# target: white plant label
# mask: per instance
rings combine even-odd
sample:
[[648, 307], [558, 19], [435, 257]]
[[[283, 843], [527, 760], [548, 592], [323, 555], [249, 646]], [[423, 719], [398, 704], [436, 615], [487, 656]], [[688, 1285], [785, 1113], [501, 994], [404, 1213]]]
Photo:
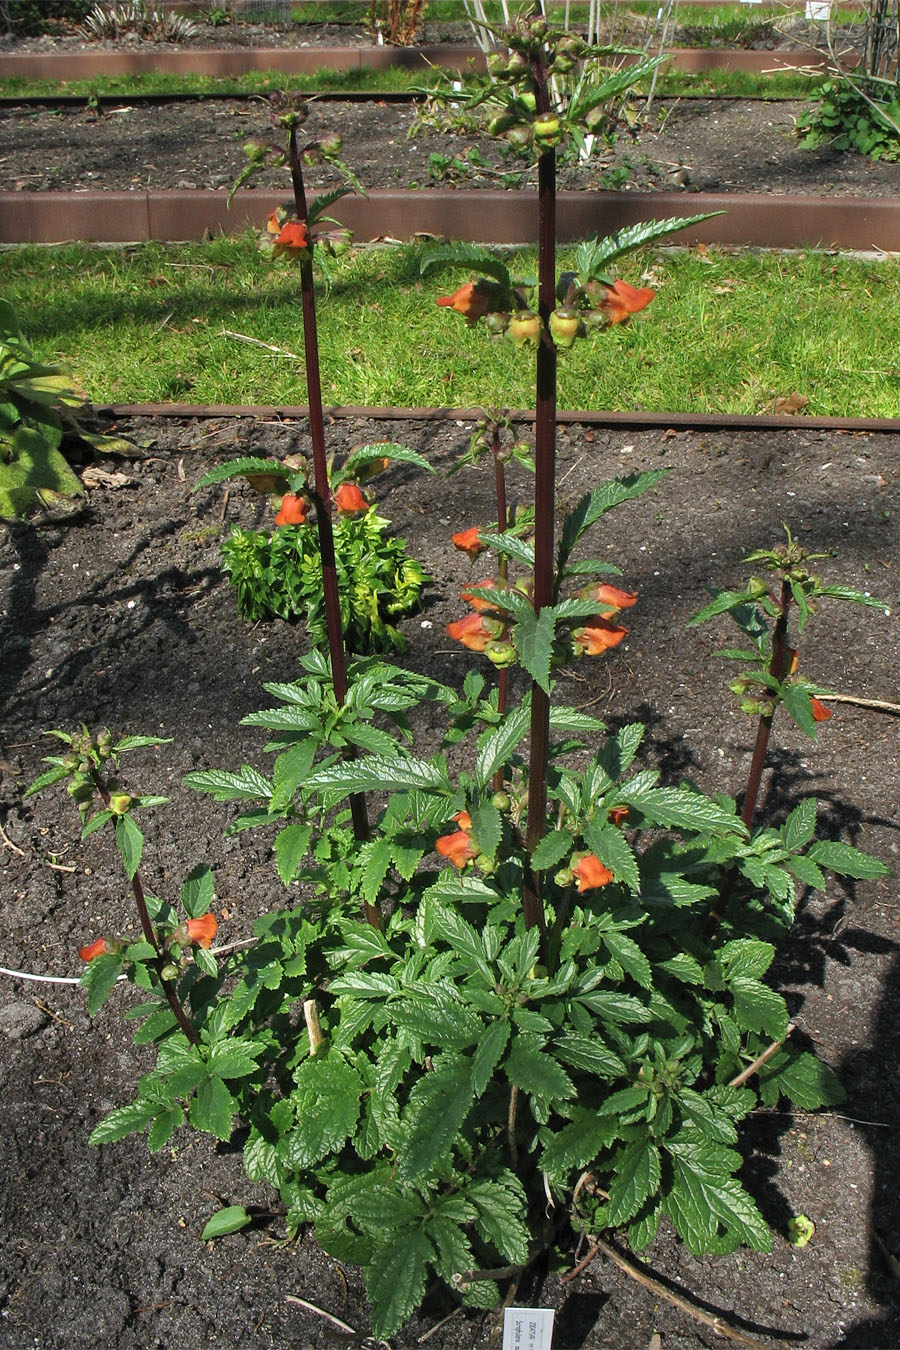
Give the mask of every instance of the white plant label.
[[551, 1350], [554, 1318], [554, 1309], [542, 1309], [513, 1308], [506, 1308], [504, 1315], [504, 1329], [502, 1350]]

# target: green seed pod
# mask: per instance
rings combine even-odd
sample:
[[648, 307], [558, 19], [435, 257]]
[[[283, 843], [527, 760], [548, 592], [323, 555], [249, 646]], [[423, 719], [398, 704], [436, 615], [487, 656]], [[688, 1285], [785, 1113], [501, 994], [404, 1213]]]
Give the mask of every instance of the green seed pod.
[[500, 790], [492, 794], [491, 801], [492, 805], [499, 811], [506, 812], [510, 810], [511, 804], [511, 800], [507, 792]]
[[567, 867], [558, 870], [554, 877], [555, 884], [563, 888], [572, 885], [575, 879], [572, 869]]
[[506, 332], [508, 327], [510, 318], [509, 314], [502, 311], [489, 311], [485, 316], [485, 324], [489, 332], [494, 336], [499, 336]]
[[163, 981], [170, 982], [175, 981], [178, 977], [179, 971], [177, 966], [171, 963], [168, 963], [160, 969], [160, 976]]
[[562, 306], [553, 311], [549, 318], [549, 329], [555, 345], [559, 348], [568, 349], [572, 347], [582, 328], [580, 317], [572, 307]]
[[543, 148], [552, 147], [559, 144], [563, 135], [563, 127], [558, 115], [554, 113], [545, 113], [537, 116], [533, 123], [533, 132], [535, 141]]
[[128, 793], [115, 793], [110, 796], [109, 803], [109, 808], [114, 815], [121, 816], [127, 814], [132, 804], [133, 799]]

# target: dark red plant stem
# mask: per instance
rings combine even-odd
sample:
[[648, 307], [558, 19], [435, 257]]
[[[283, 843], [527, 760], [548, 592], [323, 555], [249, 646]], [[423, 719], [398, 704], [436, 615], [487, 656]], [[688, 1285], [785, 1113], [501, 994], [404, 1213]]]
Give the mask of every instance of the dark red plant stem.
[[[756, 810], [767, 753], [774, 712], [774, 708], [772, 713], [760, 717], [742, 808], [742, 820], [746, 827], [750, 828]], [[769, 672], [777, 681], [782, 681], [786, 673], [786, 645], [790, 605], [792, 601], [792, 593], [789, 581], [785, 578], [782, 582], [779, 612], [773, 634], [773, 648]]]
[[[199, 1039], [191, 1021], [179, 997], [174, 983], [162, 977], [162, 970], [169, 960], [161, 945], [147, 908], [145, 896], [139, 872], [135, 872], [130, 881], [144, 938], [153, 948], [155, 953], [154, 962], [159, 980], [172, 1012], [189, 1042], [194, 1045], [199, 1044]], [[106, 786], [95, 767], [91, 768], [91, 775], [95, 786], [105, 807], [109, 810], [110, 798]]]
[[[310, 430], [313, 454], [314, 484], [312, 494], [315, 505], [322, 570], [324, 603], [333, 688], [337, 702], [343, 705], [347, 694], [346, 658], [341, 619], [332, 520], [332, 502], [327, 463], [318, 347], [312, 250], [312, 238], [310, 233], [308, 256], [300, 262], [302, 312]], [[298, 221], [308, 224], [308, 214], [301, 160], [297, 145], [296, 126], [291, 126], [289, 142], [289, 161]], [[354, 835], [359, 842], [370, 837], [365, 795], [354, 792], [349, 798]], [[367, 918], [374, 923], [374, 915], [366, 905]]]
[[[550, 149], [541, 154], [538, 163], [539, 219], [539, 312], [544, 326], [537, 354], [535, 460], [535, 543], [534, 605], [536, 612], [553, 603], [556, 427], [556, 351], [547, 326], [555, 301], [556, 196], [555, 151]], [[547, 808], [547, 777], [549, 746], [549, 695], [534, 681], [532, 685], [530, 766], [526, 851], [530, 857], [545, 831]], [[523, 891], [523, 909], [526, 927], [544, 927], [539, 875], [528, 876]], [[535, 60], [537, 113], [549, 111], [549, 98], [542, 61]]]
[[[500, 428], [495, 424], [493, 428], [491, 448], [494, 463], [498, 529], [498, 533], [503, 534], [508, 526], [507, 506], [504, 462], [501, 457], [501, 447]], [[501, 715], [506, 712], [508, 701], [508, 668], [501, 668], [498, 672], [498, 710]], [[498, 579], [504, 583], [508, 577], [508, 559], [505, 553], [501, 553], [498, 562]], [[491, 784], [496, 792], [503, 789], [503, 768], [497, 770]]]

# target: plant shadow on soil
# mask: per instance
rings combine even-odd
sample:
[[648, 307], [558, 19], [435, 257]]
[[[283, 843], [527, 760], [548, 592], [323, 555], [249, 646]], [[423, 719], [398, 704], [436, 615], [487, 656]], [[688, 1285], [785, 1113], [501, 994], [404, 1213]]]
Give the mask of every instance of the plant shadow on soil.
[[[114, 853], [101, 841], [78, 842], [76, 817], [58, 796], [23, 797], [48, 748], [41, 731], [80, 722], [175, 738], [174, 745], [136, 755], [128, 769], [139, 790], [168, 793], [174, 804], [146, 819], [148, 879], [159, 894], [171, 893], [199, 858], [215, 865], [224, 941], [244, 937], [259, 911], [295, 902], [274, 877], [269, 841], [256, 832], [222, 839], [230, 809], [187, 794], [179, 781], [192, 768], [263, 762], [260, 737], [238, 719], [266, 702], [262, 681], [296, 678], [297, 627], [242, 624], [218, 562], [220, 528], [265, 524], [270, 508], [241, 485], [190, 491], [209, 464], [241, 454], [282, 455], [308, 446], [306, 423], [218, 419], [119, 424], [149, 448], [143, 460], [122, 462], [128, 485], [93, 489], [78, 517], [3, 527], [0, 550], [5, 617], [0, 628], [0, 820], [9, 842], [0, 851], [0, 963], [39, 974], [77, 974], [76, 946], [130, 922]], [[6, 1127], [0, 1139], [0, 1201], [6, 1238], [0, 1258], [0, 1346], [84, 1347], [331, 1345], [326, 1322], [286, 1298], [300, 1295], [367, 1333], [368, 1319], [360, 1276], [320, 1254], [309, 1234], [293, 1249], [270, 1244], [279, 1231], [265, 1187], [247, 1185], [238, 1152], [190, 1135], [150, 1158], [139, 1139], [92, 1150], [86, 1135], [109, 1110], [125, 1101], [148, 1060], [121, 1020], [128, 989], [90, 1023], [79, 991], [5, 980], [0, 996], [1, 1077]], [[706, 601], [708, 584], [739, 585], [745, 552], [780, 541], [783, 520], [808, 548], [837, 551], [821, 565], [828, 579], [895, 599], [900, 553], [893, 517], [900, 506], [900, 437], [818, 431], [799, 424], [789, 431], [683, 432], [567, 427], [560, 431], [559, 478], [570, 501], [607, 477], [670, 465], [659, 492], [606, 517], [591, 550], [622, 567], [624, 585], [640, 592], [627, 641], [603, 663], [582, 662], [561, 678], [560, 699], [602, 715], [612, 728], [637, 719], [646, 727], [642, 762], [711, 790], [739, 791], [753, 734], [725, 687], [727, 668], [712, 655], [731, 635], [715, 623], [685, 634], [684, 623]], [[900, 1253], [895, 1161], [900, 1125], [897, 1079], [900, 911], [892, 878], [804, 897], [777, 968], [800, 1038], [842, 1075], [848, 1101], [831, 1113], [763, 1112], [744, 1130], [745, 1179], [775, 1231], [772, 1253], [696, 1259], [666, 1231], [642, 1257], [647, 1269], [750, 1333], [814, 1347], [886, 1347], [900, 1343], [900, 1303], [880, 1246]], [[434, 576], [422, 612], [405, 622], [410, 664], [458, 684], [471, 659], [444, 636], [471, 571], [449, 545], [449, 533], [492, 518], [487, 474], [445, 475], [471, 431], [463, 422], [336, 423], [328, 429], [329, 450], [380, 438], [415, 445], [438, 469], [434, 477], [394, 468], [378, 491], [379, 505]], [[816, 747], [777, 723], [777, 773], [766, 778], [765, 815], [776, 823], [809, 792], [822, 802], [820, 828], [890, 862], [899, 854], [896, 720], [861, 706], [837, 703]], [[567, 1286], [556, 1271], [539, 1272], [519, 1297], [559, 1310], [554, 1347], [645, 1347], [659, 1330], [664, 1348], [708, 1345], [713, 1333], [599, 1259]], [[813, 680], [861, 698], [892, 698], [900, 648], [896, 617], [835, 603], [812, 619], [801, 668]], [[253, 1227], [204, 1248], [197, 1237], [210, 1213], [228, 1202], [260, 1205]], [[487, 1345], [488, 1327], [469, 1315], [452, 1319], [430, 1342], [449, 1350]], [[428, 1302], [391, 1344], [410, 1348], [449, 1308]], [[797, 1251], [785, 1239], [787, 1219], [800, 1212], [817, 1224], [810, 1246]]]

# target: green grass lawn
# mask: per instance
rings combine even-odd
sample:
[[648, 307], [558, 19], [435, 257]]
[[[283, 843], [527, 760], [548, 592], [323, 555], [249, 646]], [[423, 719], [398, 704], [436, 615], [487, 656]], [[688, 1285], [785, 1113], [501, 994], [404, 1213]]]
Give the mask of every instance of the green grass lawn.
[[[623, 263], [622, 276], [657, 288], [655, 302], [630, 324], [580, 342], [560, 357], [560, 407], [572, 409], [757, 413], [793, 390], [808, 396], [810, 414], [900, 418], [900, 374], [895, 336], [900, 329], [900, 266], [893, 258], [870, 262], [816, 252], [788, 255], [710, 250], [650, 250]], [[185, 401], [207, 403], [305, 403], [298, 273], [287, 262], [273, 263], [260, 254], [252, 237], [201, 244], [104, 249], [77, 246], [16, 248], [0, 253], [0, 294], [12, 302], [40, 357], [65, 362], [95, 402]], [[434, 304], [438, 294], [453, 290], [470, 275], [457, 269], [421, 282], [415, 248], [363, 248], [331, 266], [330, 288], [320, 288], [320, 341], [325, 401], [332, 404], [530, 407], [533, 399], [533, 358]], [[534, 275], [535, 257], [527, 252], [512, 254], [512, 269], [519, 275]], [[250, 345], [230, 332], [279, 349]], [[571, 254], [561, 251], [560, 269], [571, 264]]]

